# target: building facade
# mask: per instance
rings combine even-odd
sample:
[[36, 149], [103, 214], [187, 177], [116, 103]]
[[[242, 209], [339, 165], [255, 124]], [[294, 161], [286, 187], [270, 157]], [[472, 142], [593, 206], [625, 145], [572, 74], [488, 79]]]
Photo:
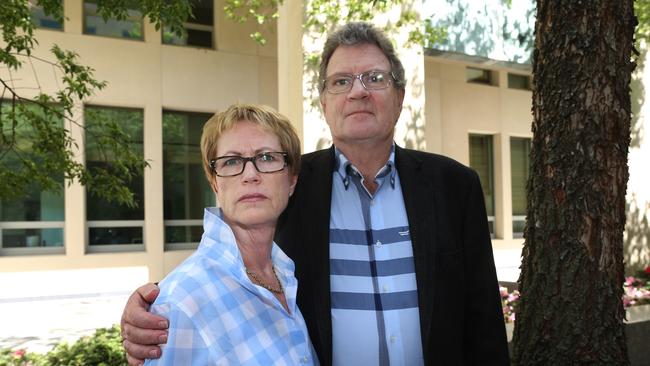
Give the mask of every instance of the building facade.
[[[134, 273], [134, 283], [159, 280], [192, 252], [200, 239], [203, 207], [216, 204], [203, 175], [198, 147], [202, 124], [215, 112], [237, 101], [268, 104], [290, 117], [303, 139], [304, 151], [311, 151], [321, 146], [303, 114], [302, 15], [299, 5], [283, 5], [278, 24], [266, 28], [268, 44], [260, 47], [248, 35], [259, 28], [257, 24], [237, 24], [222, 15], [223, 0], [196, 0], [195, 21], [185, 24], [189, 34], [184, 40], [157, 29], [135, 12], [126, 21], [106, 23], [96, 14], [96, 1], [64, 0], [66, 20], [62, 25], [33, 9], [38, 23], [36, 56], [46, 59], [53, 43], [79, 53], [81, 62], [94, 68], [96, 77], [110, 84], [88, 100], [79, 102], [73, 117], [77, 124], [64, 121], [78, 144], [77, 159], [86, 164], [99, 164], [97, 142], [90, 131], [104, 119], [118, 120], [131, 136], [135, 147], [150, 164], [132, 186], [139, 204], [135, 209], [124, 208], [89, 195], [81, 184], [63, 182], [63, 196], [33, 190], [29, 197], [0, 203], [0, 273], [103, 269], [108, 281], [118, 273]], [[526, 202], [525, 192], [531, 136], [531, 66], [446, 51], [426, 50], [415, 55], [417, 67], [406, 68], [409, 80], [413, 79], [421, 107], [412, 108], [418, 116], [417, 145], [401, 138], [410, 132], [400, 133], [397, 143], [447, 155], [477, 170], [482, 182], [499, 275], [504, 282], [517, 280]], [[50, 94], [58, 90], [57, 75], [50, 64], [34, 64], [10, 75], [7, 70], [0, 70], [3, 79], [12, 79], [20, 89], [35, 86]], [[400, 123], [407, 123], [414, 113], [403, 114]]]

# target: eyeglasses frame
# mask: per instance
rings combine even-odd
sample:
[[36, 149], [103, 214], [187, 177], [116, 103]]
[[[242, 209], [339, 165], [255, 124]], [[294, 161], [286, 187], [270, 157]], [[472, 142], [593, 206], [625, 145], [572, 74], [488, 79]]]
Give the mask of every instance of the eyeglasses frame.
[[[362, 79], [362, 75], [374, 72], [381, 73], [386, 73], [391, 77], [393, 81], [397, 81], [395, 75], [393, 71], [373, 70], [368, 70], [358, 74], [344, 73], [339, 73], [333, 74], [329, 76], [322, 80], [324, 88], [324, 90], [331, 94], [341, 94], [349, 92], [352, 88], [355, 80], [359, 80], [362, 87], [366, 90], [370, 92], [376, 90], [383, 90], [389, 87], [393, 84], [390, 79], [387, 86], [383, 88], [375, 89], [369, 89], [364, 83]], [[349, 89], [342, 91], [338, 92], [334, 92], [330, 91], [327, 87], [327, 79], [336, 75], [344, 75], [353, 77], [352, 83], [350, 85]]]
[[[264, 152], [253, 155], [254, 156], [247, 157], [236, 155], [228, 155], [217, 157], [209, 161], [209, 165], [212, 171], [216, 176], [221, 177], [232, 177], [240, 175], [244, 172], [247, 163], [250, 162], [252, 163], [257, 172], [264, 174], [271, 173], [275, 173], [284, 170], [289, 164], [289, 153], [282, 151], [267, 151], [269, 152]], [[262, 155], [270, 153], [274, 153], [282, 155], [284, 159], [284, 163], [281, 169], [272, 171], [268, 171], [264, 172], [259, 169], [255, 163], [255, 159]], [[231, 175], [221, 175], [217, 173], [216, 168], [216, 164], [217, 160], [224, 159], [226, 158], [241, 158], [243, 162], [241, 171], [237, 174]]]

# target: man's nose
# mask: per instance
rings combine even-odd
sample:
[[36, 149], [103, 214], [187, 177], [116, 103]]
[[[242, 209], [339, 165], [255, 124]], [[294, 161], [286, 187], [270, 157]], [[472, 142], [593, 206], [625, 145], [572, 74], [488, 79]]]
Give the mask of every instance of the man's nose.
[[352, 87], [348, 93], [348, 97], [354, 99], [363, 98], [367, 96], [368, 96], [369, 92], [368, 91], [364, 86], [359, 78], [355, 78], [352, 83]]

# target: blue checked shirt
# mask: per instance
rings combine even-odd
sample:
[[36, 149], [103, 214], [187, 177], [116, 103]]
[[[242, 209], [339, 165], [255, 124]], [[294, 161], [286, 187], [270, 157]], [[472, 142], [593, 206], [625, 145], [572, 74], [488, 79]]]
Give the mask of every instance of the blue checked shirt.
[[330, 221], [330, 260], [331, 308], [333, 339], [333, 365], [423, 365], [423, 359], [414, 261], [407, 217], [398, 174], [395, 167], [393, 146], [388, 163], [376, 174], [377, 190], [372, 196], [363, 185], [363, 177], [340, 151], [336, 149], [336, 167], [333, 173], [333, 186]]
[[286, 311], [276, 297], [269, 291], [252, 283], [245, 272], [245, 268], [232, 231], [221, 219], [221, 214], [218, 208], [206, 208], [204, 216], [204, 233], [198, 249], [160, 283], [161, 292], [151, 308], [151, 312], [169, 318], [169, 339], [162, 349], [162, 358], [155, 360], [146, 360], [146, 365], [316, 365], [318, 361], [310, 341], [304, 320], [296, 304], [297, 281], [294, 275], [294, 263], [274, 242], [271, 257], [279, 278], [282, 283], [290, 312]]

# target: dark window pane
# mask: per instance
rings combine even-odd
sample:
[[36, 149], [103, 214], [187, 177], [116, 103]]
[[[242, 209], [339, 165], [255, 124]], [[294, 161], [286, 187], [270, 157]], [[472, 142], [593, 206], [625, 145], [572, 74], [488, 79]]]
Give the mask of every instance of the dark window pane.
[[182, 37], [172, 33], [168, 27], [163, 27], [163, 43], [167, 44], [195, 46], [199, 47], [212, 48], [213, 44], [214, 17], [213, 4], [213, 0], [190, 0], [194, 17], [190, 17], [184, 25], [187, 34]]
[[[108, 121], [115, 121], [131, 138], [131, 147], [142, 156], [143, 152], [143, 111], [138, 109], [114, 108], [91, 106], [86, 106], [84, 111], [86, 128], [86, 164], [89, 169], [100, 167], [111, 169], [110, 156], [107, 161], [103, 161], [103, 152], [100, 145], [98, 136], [102, 136], [104, 123]], [[142, 175], [133, 178], [129, 186], [135, 196], [137, 207], [133, 208], [113, 202], [109, 202], [99, 197], [88, 195], [87, 200], [87, 220], [144, 220], [144, 180]]]
[[[64, 199], [63, 194], [59, 193], [45, 191], [41, 191], [34, 185], [28, 189], [28, 196], [18, 199], [14, 199], [0, 200], [0, 221], [64, 221]], [[63, 178], [61, 178], [61, 189], [63, 189]]]
[[513, 234], [522, 233], [525, 220], [527, 200], [526, 195], [526, 186], [529, 174], [530, 168], [529, 156], [530, 152], [531, 140], [527, 138], [517, 138], [513, 137], [510, 139], [511, 159], [511, 179], [512, 201], [513, 229]]
[[45, 28], [59, 30], [63, 30], [63, 25], [52, 16], [50, 15], [46, 15], [42, 7], [36, 4], [36, 0], [31, 0], [29, 1], [31, 17], [33, 24], [37, 27], [41, 28]]
[[198, 243], [200, 240], [203, 233], [203, 226], [173, 226], [165, 225], [165, 239], [166, 243]]
[[204, 207], [213, 206], [215, 202], [214, 195], [207, 180], [203, 169], [200, 148], [200, 140], [203, 124], [210, 118], [211, 114], [170, 111], [163, 111], [163, 176], [164, 216], [165, 220], [192, 219], [202, 219]]
[[494, 234], [494, 217], [495, 213], [494, 202], [494, 169], [492, 140], [492, 136], [486, 135], [470, 135], [469, 139], [470, 151], [470, 166], [478, 173], [483, 191], [487, 213], [490, 223], [490, 229], [492, 234]]
[[523, 237], [523, 235], [525, 227], [525, 217], [523, 220], [519, 219], [513, 219], [513, 237], [515, 238], [519, 238]]
[[1, 229], [2, 235], [2, 248], [14, 248], [37, 247], [63, 247], [63, 228], [29, 229]]
[[189, 29], [188, 30], [187, 44], [201, 47], [210, 48], [212, 47], [212, 31], [195, 30]]
[[484, 84], [491, 85], [492, 83], [492, 74], [490, 70], [476, 68], [468, 67], [466, 69], [466, 78], [467, 82]]
[[89, 230], [89, 244], [92, 245], [128, 244], [143, 244], [143, 231], [142, 227], [91, 227]]
[[516, 74], [508, 73], [508, 87], [514, 89], [527, 90], [531, 90], [531, 88], [530, 77], [526, 75], [520, 75]]
[[166, 27], [163, 33], [163, 43], [168, 44], [187, 46], [194, 46], [208, 48], [212, 48], [212, 31], [201, 30], [187, 29], [187, 33], [185, 36], [181, 37], [173, 33]]
[[[62, 173], [50, 173], [52, 178], [54, 191], [44, 191], [37, 183], [31, 183], [23, 187], [25, 194], [16, 194], [12, 197], [0, 200], [0, 248], [55, 247], [63, 247], [64, 196], [63, 195], [64, 181]], [[35, 136], [40, 133], [33, 127], [36, 122], [42, 126], [48, 126], [50, 132], [55, 133], [62, 128], [62, 120], [53, 109], [39, 107], [35, 104], [27, 103], [18, 103], [14, 104], [10, 101], [3, 101], [0, 110], [5, 127], [4, 138], [14, 138], [13, 145], [16, 149], [4, 149], [0, 161], [0, 168], [8, 174], [25, 169], [22, 162], [24, 158], [42, 167], [49, 155], [39, 154], [37, 144], [41, 143]], [[16, 124], [12, 130], [12, 122]]]
[[97, 9], [98, 0], [84, 0], [84, 34], [98, 35], [121, 38], [139, 39], [143, 39], [143, 18], [140, 11], [136, 10], [135, 1], [126, 2], [129, 9], [127, 18], [123, 20], [109, 19], [106, 21], [98, 14]]
[[191, 23], [213, 26], [214, 22], [213, 0], [190, 0], [193, 8], [193, 13], [194, 17], [189, 19], [188, 22]]

